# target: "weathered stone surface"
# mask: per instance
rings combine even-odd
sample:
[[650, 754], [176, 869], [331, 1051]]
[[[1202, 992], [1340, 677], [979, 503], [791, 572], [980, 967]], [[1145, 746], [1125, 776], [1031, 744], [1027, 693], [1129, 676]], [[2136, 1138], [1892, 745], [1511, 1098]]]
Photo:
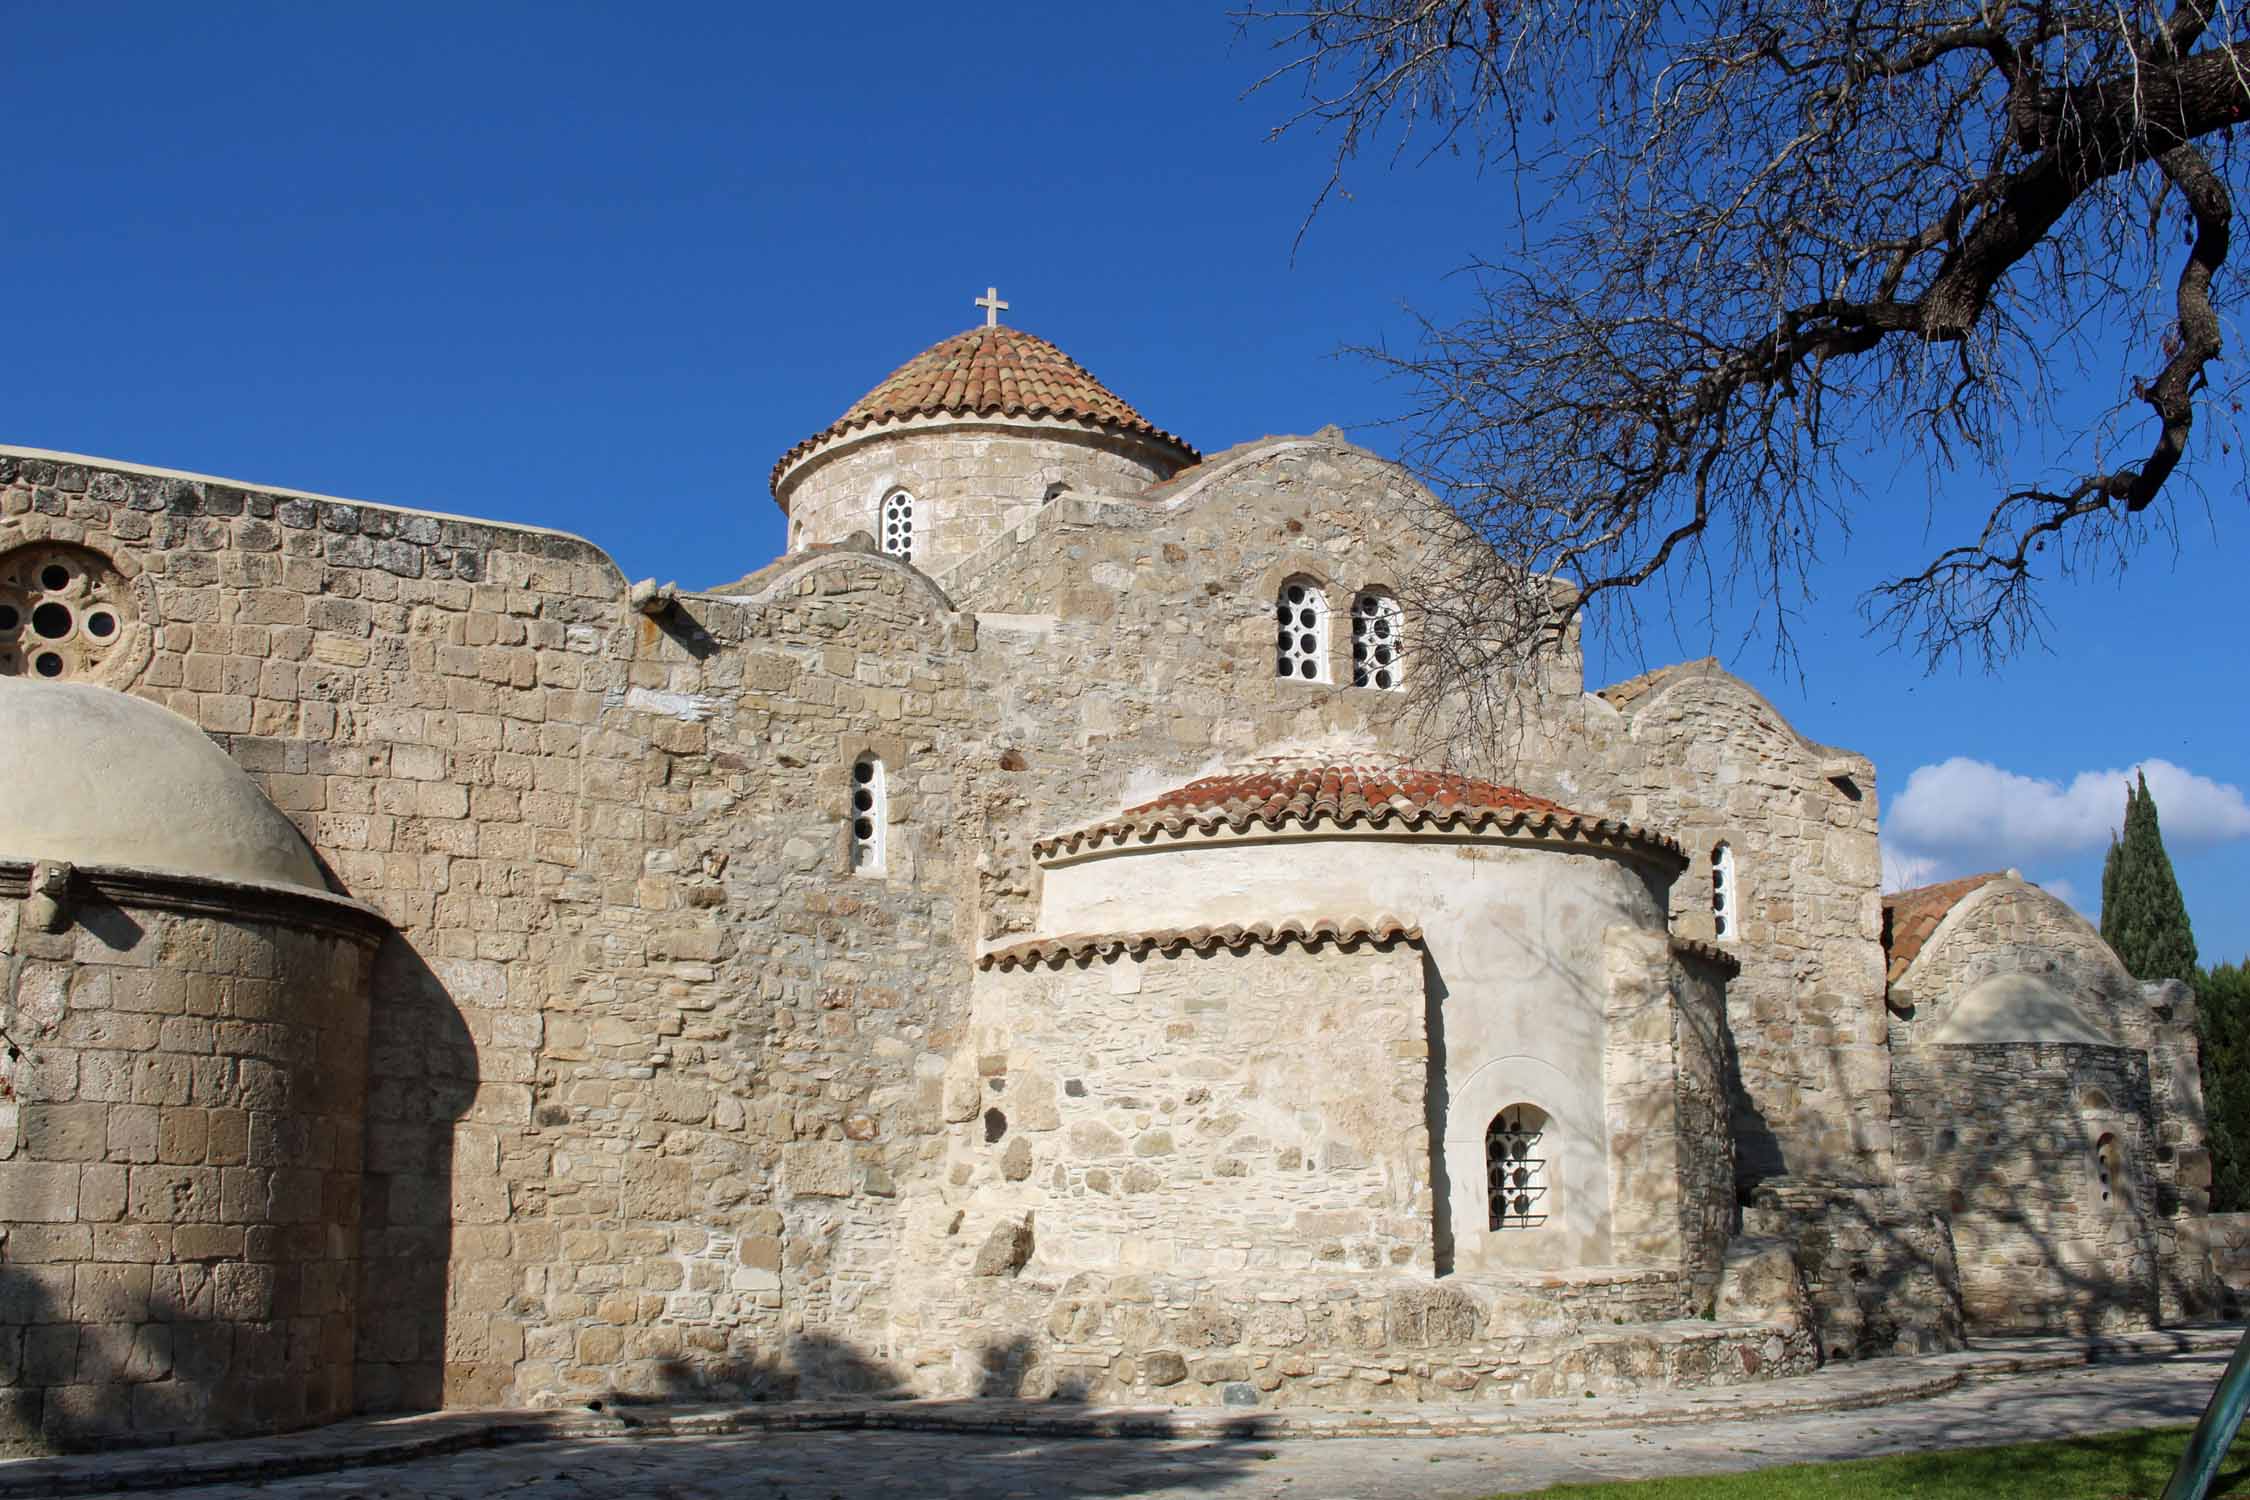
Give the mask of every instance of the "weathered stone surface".
[[1035, 1247], [1031, 1221], [1027, 1218], [1022, 1221], [1005, 1221], [995, 1226], [977, 1252], [970, 1274], [982, 1277], [1014, 1276], [1030, 1259]]
[[1139, 1357], [1138, 1365], [1142, 1379], [1151, 1387], [1161, 1388], [1176, 1385], [1187, 1379], [1188, 1369], [1186, 1360], [1179, 1352], [1171, 1350], [1153, 1350]]
[[[804, 479], [791, 555], [736, 584], [645, 614], [599, 548], [561, 535], [0, 449], [0, 565], [26, 547], [81, 547], [127, 581], [136, 613], [114, 685], [175, 710], [215, 738], [304, 836], [324, 873], [386, 923], [370, 976], [325, 938], [274, 940], [250, 923], [90, 916], [51, 932], [14, 850], [0, 847], [0, 949], [16, 976], [0, 1121], [0, 1216], [11, 1230], [9, 1297], [76, 1300], [82, 1264], [147, 1267], [148, 1289], [89, 1279], [90, 1308], [138, 1305], [172, 1336], [98, 1333], [86, 1371], [28, 1316], [13, 1344], [62, 1424], [282, 1425], [318, 1411], [583, 1401], [611, 1393], [984, 1389], [988, 1380], [1176, 1400], [1349, 1404], [1769, 1378], [1815, 1357], [1956, 1337], [1951, 1191], [1936, 1133], [1957, 1102], [1884, 1001], [1873, 767], [1804, 739], [1738, 679], [1700, 664], [1589, 696], [1567, 650], [1528, 691], [1515, 760], [1463, 744], [1466, 769], [1682, 839], [1686, 872], [1627, 868], [1611, 849], [1454, 839], [1424, 890], [1491, 892], [1470, 955], [1422, 899], [1415, 941], [1189, 947], [978, 977], [976, 953], [1038, 931], [1053, 886], [1030, 846], [1226, 764], [1412, 760], [1406, 696], [1351, 685], [1352, 598], [1420, 577], [1414, 489], [1397, 470], [1327, 435], [1254, 444], [1147, 489], [1158, 470], [1112, 443], [989, 429], [857, 445]], [[2139, 1005], [2123, 1058], [2034, 1057], [2037, 1108], [2101, 1087], [2144, 1210], [2068, 1221], [2060, 1185], [2041, 1212], [2133, 1302], [2166, 1317], [2193, 1305], [2205, 1174], [2189, 1005], [2121, 994]], [[1710, 1324], [1740, 1184], [1805, 1269], [1814, 1330]], [[1483, 1132], [1499, 1107], [1546, 1101], [1556, 1170], [1545, 1224], [1489, 1228]], [[1931, 1004], [1993, 955], [2093, 962], [2054, 921], [1998, 915], [1916, 980]], [[1375, 861], [1308, 835], [1273, 918], [1346, 918]], [[1292, 577], [1326, 590], [1328, 682], [1276, 675], [1273, 602]], [[844, 546], [892, 482], [932, 502], [919, 568]], [[1734, 853], [1737, 976], [1662, 939], [1718, 937], [1708, 860], [1721, 842]], [[854, 765], [883, 763], [881, 862], [853, 864]], [[287, 1398], [197, 1406], [239, 1364]], [[2071, 1146], [2010, 1145], [2002, 1163], [2055, 1174]], [[367, 1029], [317, 1017], [357, 984]], [[1248, 886], [1182, 885], [1206, 909]]]

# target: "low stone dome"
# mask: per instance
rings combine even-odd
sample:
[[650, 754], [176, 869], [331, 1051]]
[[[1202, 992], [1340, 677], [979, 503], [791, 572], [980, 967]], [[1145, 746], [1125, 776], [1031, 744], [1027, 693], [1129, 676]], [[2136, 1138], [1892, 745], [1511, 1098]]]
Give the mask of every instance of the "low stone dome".
[[303, 837], [242, 769], [193, 723], [159, 705], [93, 684], [0, 678], [0, 859], [146, 869], [221, 880], [326, 891], [326, 882]]
[[2009, 1043], [2119, 1045], [2119, 1038], [2101, 1024], [2061, 988], [2036, 975], [2017, 972], [1992, 975], [1976, 984], [1956, 1001], [1926, 1041], [1931, 1045], [2005, 1044]]

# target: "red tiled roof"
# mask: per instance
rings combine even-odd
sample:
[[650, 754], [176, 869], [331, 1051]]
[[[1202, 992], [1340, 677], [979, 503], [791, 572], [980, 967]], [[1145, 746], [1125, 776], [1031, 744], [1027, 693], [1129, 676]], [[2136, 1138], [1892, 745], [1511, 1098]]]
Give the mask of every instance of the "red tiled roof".
[[1666, 837], [1617, 820], [1593, 818], [1516, 788], [1448, 773], [1406, 768], [1322, 766], [1297, 768], [1272, 767], [1202, 778], [1096, 824], [1032, 844], [1034, 854], [1041, 858], [1158, 834], [1215, 833], [1223, 827], [1239, 834], [1255, 824], [1278, 830], [1293, 821], [1305, 829], [1320, 824], [1385, 826], [1572, 837], [1595, 843], [1637, 843], [1684, 860], [1680, 845]]
[[1887, 981], [1896, 981], [1910, 966], [1932, 934], [1959, 901], [1990, 881], [2003, 878], [2002, 872], [1991, 872], [1885, 895], [1882, 899], [1883, 911], [1882, 939], [1887, 961]]
[[778, 485], [788, 467], [819, 445], [850, 430], [918, 416], [984, 417], [993, 415], [1066, 418], [1142, 435], [1177, 449], [1182, 466], [1198, 461], [1201, 455], [1185, 441], [1154, 426], [1055, 345], [1016, 327], [978, 326], [933, 345], [899, 367], [827, 427], [789, 449], [774, 466], [770, 479], [778, 500]]
[[1170, 954], [1186, 949], [1206, 954], [1221, 946], [1238, 953], [1253, 945], [1274, 948], [1293, 942], [1309, 947], [1325, 942], [1348, 944], [1364, 941], [1386, 944], [1400, 940], [1420, 942], [1421, 929], [1390, 915], [1374, 917], [1315, 917], [1268, 923], [1157, 929], [1142, 932], [1079, 934], [1023, 941], [982, 954], [976, 961], [980, 969], [1028, 967], [1099, 955], [1128, 954], [1136, 956], [1154, 950]]

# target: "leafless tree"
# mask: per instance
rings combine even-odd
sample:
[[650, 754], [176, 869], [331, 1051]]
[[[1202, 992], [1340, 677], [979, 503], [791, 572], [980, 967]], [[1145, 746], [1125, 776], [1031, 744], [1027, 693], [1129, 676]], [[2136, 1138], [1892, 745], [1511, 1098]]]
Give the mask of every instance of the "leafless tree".
[[[1240, 20], [1278, 52], [1259, 88], [1302, 90], [1278, 129], [1334, 132], [1334, 189], [1364, 148], [1469, 155], [1521, 243], [1476, 262], [1470, 315], [1423, 325], [1417, 348], [1369, 351], [1408, 384], [1407, 459], [1493, 552], [1437, 571], [1422, 592], [1439, 675], [1474, 673], [1559, 639], [1590, 605], [1607, 600], [1629, 621], [1650, 589], [1751, 589], [1782, 652], [1811, 564], [1854, 525], [1932, 524], [1928, 566], [1874, 585], [1863, 604], [1873, 626], [1928, 657], [2001, 661], [2037, 635], [2042, 577], [2120, 566], [2144, 542], [2171, 534], [2197, 417], [2240, 410], [2222, 371], [2216, 279], [2230, 248], [2233, 126], [2250, 114], [2250, 42], [2224, 0], [2185, 0], [2167, 12], [2130, 0], [1703, 0], [1248, 0]], [[1889, 492], [1901, 446], [1925, 465], [1912, 500]], [[1514, 581], [1541, 573], [1575, 586], [1532, 608]], [[1982, 495], [1964, 518], [1926, 498], [1965, 485]]]

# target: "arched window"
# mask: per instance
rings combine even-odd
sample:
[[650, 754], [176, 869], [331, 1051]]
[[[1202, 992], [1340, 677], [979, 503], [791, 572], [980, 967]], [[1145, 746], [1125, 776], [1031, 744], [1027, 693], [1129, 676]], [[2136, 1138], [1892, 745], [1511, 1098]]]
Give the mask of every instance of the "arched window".
[[1403, 614], [1397, 599], [1382, 590], [1365, 590], [1353, 600], [1352, 623], [1353, 685], [1393, 691], [1403, 688], [1403, 671], [1401, 629]]
[[1277, 639], [1276, 676], [1316, 682], [1329, 680], [1326, 637], [1328, 617], [1327, 602], [1322, 588], [1310, 579], [1298, 577], [1283, 584], [1276, 602]]
[[1532, 1229], [1546, 1222], [1549, 1187], [1547, 1136], [1550, 1123], [1545, 1112], [1532, 1105], [1520, 1104], [1505, 1108], [1493, 1118], [1485, 1134], [1486, 1168], [1490, 1230]]
[[1727, 843], [1719, 842], [1711, 851], [1711, 895], [1715, 937], [1722, 941], [1733, 938], [1738, 932], [1739, 900], [1733, 852]]
[[863, 755], [855, 762], [852, 774], [851, 792], [852, 828], [851, 844], [852, 866], [856, 873], [874, 875], [884, 874], [886, 834], [887, 794], [884, 763], [874, 755]]
[[882, 552], [908, 562], [914, 561], [917, 536], [917, 516], [914, 498], [906, 490], [892, 490], [883, 500], [880, 512], [880, 545]]

